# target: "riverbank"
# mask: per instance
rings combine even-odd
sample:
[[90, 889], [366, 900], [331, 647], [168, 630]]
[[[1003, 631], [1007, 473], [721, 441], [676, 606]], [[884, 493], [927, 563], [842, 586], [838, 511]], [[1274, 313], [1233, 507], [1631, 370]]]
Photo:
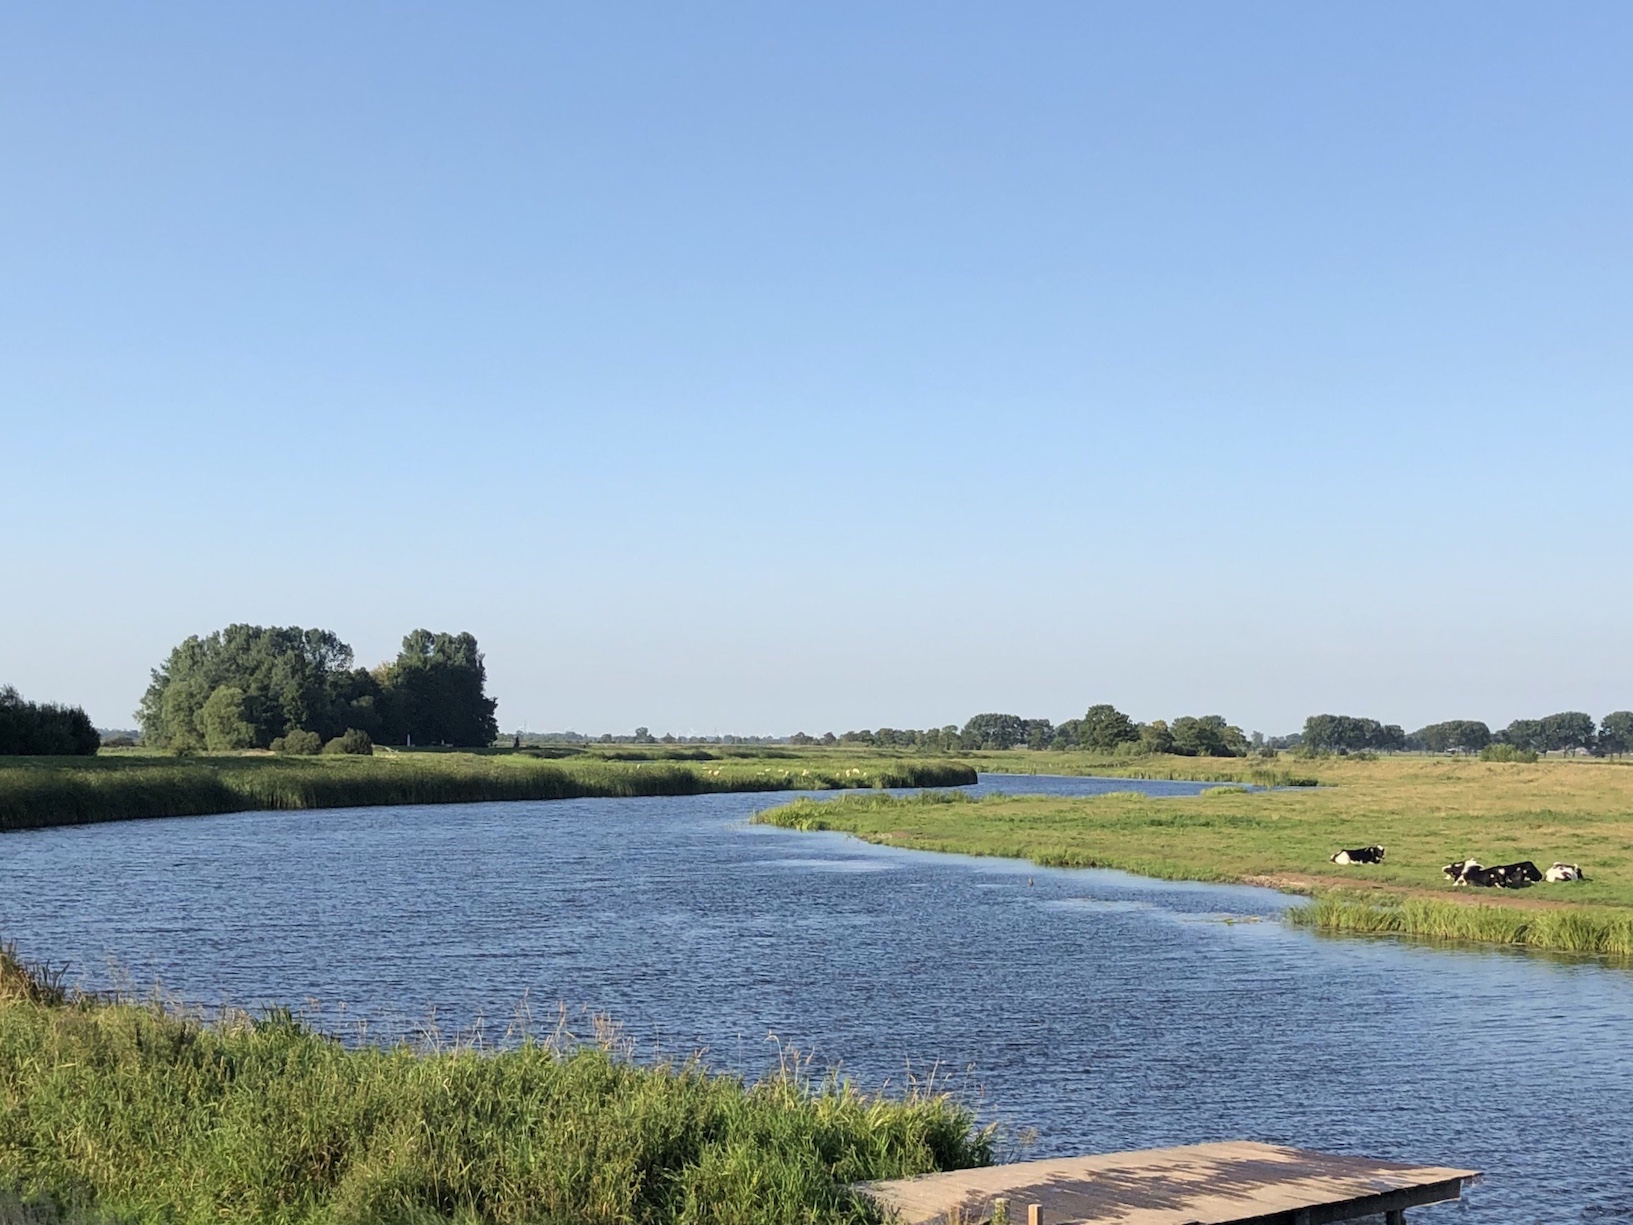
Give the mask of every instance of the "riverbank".
[[[928, 850], [1019, 858], [1050, 866], [1117, 868], [1152, 877], [1260, 884], [1313, 895], [1317, 901], [1296, 919], [1324, 932], [1381, 932], [1633, 957], [1633, 766], [1603, 761], [1544, 761], [1528, 764], [1401, 756], [1367, 761], [1335, 759], [1295, 763], [1321, 785], [1270, 791], [1217, 788], [1197, 797], [1156, 799], [1129, 792], [1086, 798], [945, 795], [843, 797], [834, 802], [802, 800], [761, 813], [757, 820], [790, 828], [839, 830], [879, 843]], [[1471, 856], [1487, 864], [1532, 859], [1545, 868], [1556, 859], [1582, 865], [1588, 881], [1511, 891], [1454, 889], [1439, 872], [1443, 864]], [[1341, 868], [1328, 859], [1337, 849], [1377, 844], [1387, 847], [1384, 864]]]
[[139, 753], [103, 754], [93, 758], [0, 758], [0, 831], [134, 819], [251, 811], [605, 797], [688, 795], [716, 792], [941, 787], [974, 784], [978, 775], [970, 765], [944, 759], [845, 753], [728, 754], [691, 751], [680, 761], [656, 751], [646, 758], [625, 749], [617, 756], [586, 753], [555, 760], [524, 753], [382, 752], [372, 756], [280, 757], [265, 753], [221, 754], [175, 757]]
[[857, 1223], [879, 1221], [877, 1209], [848, 1192], [848, 1183], [990, 1163], [993, 1140], [964, 1106], [936, 1092], [879, 1098], [832, 1080], [810, 1083], [794, 1067], [755, 1085], [693, 1064], [638, 1064], [607, 1042], [530, 1041], [507, 1051], [345, 1047], [283, 1015], [206, 1025], [157, 1007], [71, 996], [0, 954], [0, 1220], [140, 1223], [214, 1220], [295, 1223], [329, 1220], [494, 1223], [564, 1220], [642, 1225], [679, 1221]]

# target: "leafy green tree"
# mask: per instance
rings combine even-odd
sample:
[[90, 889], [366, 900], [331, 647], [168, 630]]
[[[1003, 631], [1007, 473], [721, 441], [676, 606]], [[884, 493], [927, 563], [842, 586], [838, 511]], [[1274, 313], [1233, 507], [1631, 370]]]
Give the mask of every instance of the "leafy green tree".
[[1544, 717], [1541, 721], [1541, 733], [1544, 751], [1566, 752], [1590, 750], [1596, 744], [1596, 727], [1593, 719], [1584, 712], [1562, 712]]
[[1597, 748], [1598, 753], [1610, 755], [1622, 755], [1633, 751], [1633, 711], [1624, 711], [1611, 712], [1605, 716], [1600, 725]]
[[1139, 742], [1140, 738], [1139, 730], [1130, 717], [1109, 704], [1097, 704], [1089, 707], [1079, 724], [1077, 734], [1078, 743], [1085, 749], [1104, 751], [1112, 751], [1123, 745]]
[[1426, 726], [1413, 733], [1408, 739], [1409, 746], [1435, 753], [1459, 752], [1476, 753], [1487, 747], [1493, 741], [1489, 727], [1484, 722], [1467, 720], [1452, 720]]
[[216, 688], [199, 709], [196, 717], [197, 729], [206, 749], [213, 751], [226, 751], [247, 749], [255, 745], [256, 729], [244, 716], [246, 694], [241, 689], [230, 685], [223, 685]]
[[1153, 754], [1166, 754], [1174, 751], [1175, 741], [1166, 721], [1159, 719], [1139, 725], [1141, 751]]
[[968, 720], [960, 734], [960, 747], [966, 749], [1005, 750], [1027, 743], [1028, 721], [1017, 716], [1005, 714], [989, 713], [975, 716]]
[[1199, 717], [1180, 717], [1171, 724], [1172, 747], [1170, 751], [1180, 755], [1227, 757], [1242, 756], [1246, 754], [1248, 746], [1247, 738], [1240, 728], [1227, 724], [1222, 716], [1210, 715]]
[[1541, 720], [1529, 719], [1515, 719], [1494, 738], [1498, 742], [1515, 748], [1534, 752], [1543, 750], [1543, 732]]
[[385, 720], [388, 732], [397, 744], [411, 739], [414, 744], [479, 747], [491, 744], [497, 738], [496, 701], [485, 696], [485, 663], [474, 636], [469, 633], [451, 634], [418, 629], [405, 636], [398, 658], [381, 676], [389, 707]]

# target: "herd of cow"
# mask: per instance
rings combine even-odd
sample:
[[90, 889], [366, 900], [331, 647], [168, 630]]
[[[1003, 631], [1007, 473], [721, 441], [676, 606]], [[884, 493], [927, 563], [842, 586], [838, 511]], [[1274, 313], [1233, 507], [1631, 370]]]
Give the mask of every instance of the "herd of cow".
[[[1558, 883], [1587, 880], [1579, 865], [1556, 862], [1544, 872], [1529, 860], [1486, 868], [1471, 858], [1446, 865], [1441, 871], [1456, 886], [1521, 888], [1537, 882]], [[1385, 847], [1377, 846], [1341, 850], [1331, 856], [1331, 862], [1341, 865], [1381, 864], [1385, 855]]]

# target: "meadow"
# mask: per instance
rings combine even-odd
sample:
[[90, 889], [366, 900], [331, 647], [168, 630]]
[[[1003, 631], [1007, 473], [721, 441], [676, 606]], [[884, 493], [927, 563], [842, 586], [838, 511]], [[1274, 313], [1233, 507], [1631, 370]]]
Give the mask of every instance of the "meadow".
[[975, 783], [975, 769], [952, 759], [872, 752], [637, 748], [621, 746], [550, 757], [527, 751], [454, 752], [378, 750], [374, 756], [327, 755], [286, 757], [254, 752], [177, 756], [126, 750], [104, 751], [94, 757], [0, 757], [0, 831], [151, 817], [190, 816], [224, 812], [487, 801], [676, 795], [742, 791], [900, 787], [940, 787]]
[[929, 1086], [892, 1096], [870, 1095], [832, 1077], [812, 1079], [795, 1058], [757, 1084], [710, 1072], [699, 1063], [638, 1063], [614, 1038], [577, 1042], [559, 1032], [504, 1049], [344, 1046], [284, 1014], [228, 1017], [209, 1025], [156, 1004], [74, 997], [0, 951], [0, 1221], [18, 1222], [372, 1222], [428, 1225], [432, 1222], [733, 1223], [875, 1223], [880, 1213], [848, 1190], [849, 1183], [990, 1163], [993, 1138], [963, 1105]]
[[[1055, 771], [1250, 782], [1280, 773], [1302, 785], [1255, 791], [1230, 786], [1187, 798], [1150, 798], [1129, 792], [1086, 798], [928, 794], [910, 797], [848, 796], [829, 802], [802, 799], [760, 814], [759, 820], [792, 828], [841, 830], [878, 843], [938, 851], [1022, 858], [1044, 865], [1117, 868], [1157, 878], [1256, 883], [1315, 896], [1314, 904], [1295, 913], [1295, 920], [1329, 932], [1391, 933], [1633, 956], [1633, 762], [1557, 758], [1522, 764], [1406, 755], [1376, 758], [1282, 759], [1278, 762], [1146, 759], [1124, 766], [1101, 759], [1065, 760]], [[1446, 863], [1468, 857], [1490, 864], [1530, 859], [1544, 868], [1556, 860], [1579, 863], [1589, 877], [1585, 882], [1514, 890], [1455, 890], [1440, 872]], [[1380, 866], [1338, 867], [1328, 859], [1339, 848], [1374, 845], [1388, 848]]]

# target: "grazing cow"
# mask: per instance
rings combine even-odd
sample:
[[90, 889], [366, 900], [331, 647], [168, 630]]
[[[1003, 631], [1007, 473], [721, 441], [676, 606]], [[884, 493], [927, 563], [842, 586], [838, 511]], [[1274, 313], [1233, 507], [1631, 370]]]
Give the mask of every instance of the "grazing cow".
[[1480, 869], [1481, 865], [1473, 859], [1467, 859], [1460, 861], [1455, 861], [1442, 868], [1443, 875], [1454, 883], [1462, 883], [1461, 878], [1466, 870], [1473, 869]]
[[1371, 846], [1362, 848], [1341, 850], [1330, 857], [1332, 863], [1343, 865], [1377, 864], [1383, 860], [1385, 853], [1384, 846]]
[[1544, 873], [1544, 879], [1550, 883], [1558, 883], [1576, 881], [1585, 881], [1586, 877], [1578, 865], [1556, 862]]

